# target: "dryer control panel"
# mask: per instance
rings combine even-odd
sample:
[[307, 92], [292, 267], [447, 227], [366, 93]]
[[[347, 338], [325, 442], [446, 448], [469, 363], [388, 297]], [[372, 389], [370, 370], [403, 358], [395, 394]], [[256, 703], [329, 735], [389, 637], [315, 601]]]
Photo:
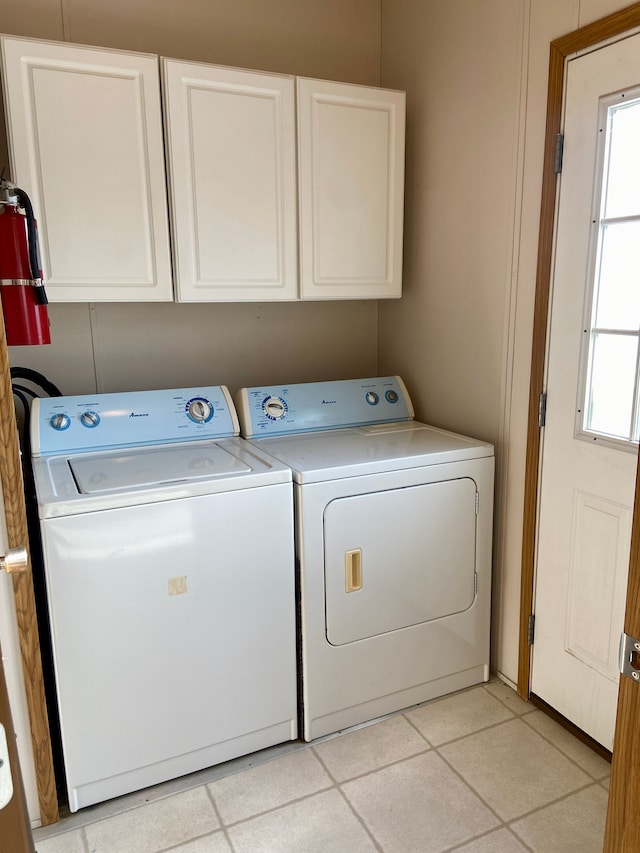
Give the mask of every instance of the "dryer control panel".
[[176, 389], [84, 395], [35, 399], [32, 403], [30, 433], [33, 456], [42, 456], [74, 452], [90, 451], [231, 437], [239, 435], [239, 425], [231, 396], [225, 385]]
[[296, 384], [285, 386], [242, 388], [235, 399], [240, 421], [241, 435], [247, 438], [253, 438], [412, 420], [414, 412], [406, 387], [399, 376], [364, 379]]

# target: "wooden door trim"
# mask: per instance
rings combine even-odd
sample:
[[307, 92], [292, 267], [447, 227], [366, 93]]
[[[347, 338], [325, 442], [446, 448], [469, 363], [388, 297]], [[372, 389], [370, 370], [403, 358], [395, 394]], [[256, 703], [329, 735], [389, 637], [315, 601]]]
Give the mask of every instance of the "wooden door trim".
[[527, 699], [529, 695], [531, 660], [531, 648], [528, 643], [529, 618], [533, 611], [535, 553], [540, 457], [540, 429], [538, 425], [539, 400], [544, 388], [545, 363], [554, 233], [556, 200], [558, 177], [555, 172], [556, 138], [561, 128], [565, 65], [565, 60], [568, 55], [594, 46], [621, 35], [640, 26], [640, 1], [615, 13], [550, 42], [548, 91], [542, 189], [534, 312], [526, 455], [521, 576], [518, 679], [517, 686], [519, 695]]
[[[640, 798], [640, 740], [637, 736], [637, 727], [640, 686], [631, 679], [621, 675], [619, 690], [608, 810], [605, 836], [604, 853], [636, 853], [640, 848], [640, 818], [637, 805]], [[636, 638], [640, 637], [640, 465], [637, 470], [630, 553], [629, 580], [627, 591], [624, 632]]]
[[[44, 826], [59, 820], [58, 805], [43, 676], [30, 554], [27, 572], [14, 573], [13, 577], [19, 639], [31, 734], [41, 821]], [[29, 551], [24, 486], [19, 451], [19, 446], [6, 337], [2, 312], [0, 304], [0, 449], [0, 475], [6, 520], [8, 548], [23, 546]]]

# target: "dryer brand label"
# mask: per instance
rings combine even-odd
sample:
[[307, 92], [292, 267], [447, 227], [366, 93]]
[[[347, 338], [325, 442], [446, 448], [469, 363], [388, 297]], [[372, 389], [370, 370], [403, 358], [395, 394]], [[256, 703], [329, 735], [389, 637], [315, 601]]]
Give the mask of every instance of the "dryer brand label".
[[143, 417], [148, 417], [150, 413], [144, 412], [146, 413], [139, 413], [131, 412], [129, 416], [130, 418]]

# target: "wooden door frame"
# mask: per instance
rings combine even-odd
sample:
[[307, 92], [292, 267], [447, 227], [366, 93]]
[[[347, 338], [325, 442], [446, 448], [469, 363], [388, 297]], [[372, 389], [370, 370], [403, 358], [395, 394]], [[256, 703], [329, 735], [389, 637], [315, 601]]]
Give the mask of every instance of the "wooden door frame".
[[[21, 656], [29, 716], [41, 821], [44, 826], [59, 820], [59, 814], [43, 676], [30, 553], [27, 571], [12, 573]], [[11, 382], [9, 358], [2, 310], [0, 304], [0, 476], [6, 521], [8, 549], [23, 546], [29, 551], [25, 498], [15, 411]]]

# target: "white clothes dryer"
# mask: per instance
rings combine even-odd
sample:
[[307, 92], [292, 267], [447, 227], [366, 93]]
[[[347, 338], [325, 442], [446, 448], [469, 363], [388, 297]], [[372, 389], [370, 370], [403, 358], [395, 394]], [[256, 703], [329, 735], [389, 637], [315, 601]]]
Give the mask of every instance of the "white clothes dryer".
[[38, 502], [66, 782], [71, 811], [297, 737], [297, 704], [292, 486], [290, 469], [239, 439], [237, 417], [226, 387], [218, 386], [116, 394], [97, 394], [34, 400], [31, 419], [33, 465]]
[[299, 590], [303, 734], [306, 741], [489, 679], [489, 655], [494, 462], [493, 445], [415, 422], [410, 398], [400, 377], [241, 389], [236, 399], [242, 435], [293, 469]]

